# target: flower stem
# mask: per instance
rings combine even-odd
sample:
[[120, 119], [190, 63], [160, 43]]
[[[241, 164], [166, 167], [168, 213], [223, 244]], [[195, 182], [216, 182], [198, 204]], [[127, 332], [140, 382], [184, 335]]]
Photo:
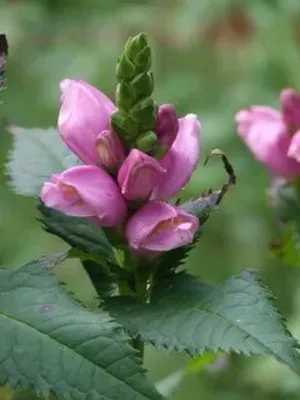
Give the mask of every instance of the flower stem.
[[[147, 302], [148, 298], [147, 288], [148, 278], [148, 274], [146, 274], [143, 270], [139, 270], [139, 268], [137, 268], [135, 274], [135, 288], [136, 298], [142, 302]], [[132, 342], [133, 347], [139, 352], [139, 355], [143, 362], [144, 356], [144, 341], [138, 337], [133, 339]]]
[[134, 348], [139, 352], [139, 356], [143, 362], [144, 358], [144, 343], [141, 339], [137, 338], [131, 340], [133, 341], [131, 342], [133, 347]]
[[[149, 272], [139, 266], [139, 259], [134, 254], [127, 250], [124, 254], [124, 268], [133, 273], [134, 277], [134, 294], [137, 300], [144, 303], [148, 302], [148, 290]], [[133, 347], [137, 350], [140, 357], [143, 362], [144, 356], [144, 341], [137, 337], [132, 339], [131, 343]], [[119, 286], [119, 294], [124, 295], [133, 294], [133, 292], [128, 286], [123, 284], [120, 281]]]

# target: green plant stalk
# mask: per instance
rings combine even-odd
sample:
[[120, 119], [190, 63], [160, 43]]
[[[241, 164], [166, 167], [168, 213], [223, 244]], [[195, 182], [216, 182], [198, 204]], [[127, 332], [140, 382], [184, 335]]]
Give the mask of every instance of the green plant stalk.
[[[146, 273], [142, 270], [140, 270], [136, 269], [135, 280], [136, 298], [142, 302], [147, 302], [148, 298], [148, 289], [147, 287], [148, 283], [148, 277], [149, 279], [148, 273]], [[135, 338], [132, 342], [133, 347], [137, 350], [138, 350], [140, 357], [143, 362], [144, 356], [144, 341], [139, 338]]]
[[[123, 267], [129, 271], [134, 272], [135, 284], [135, 289], [134, 294], [137, 299], [142, 302], [148, 302], [148, 295], [149, 271], [139, 267], [139, 261], [137, 257], [127, 250], [124, 253], [124, 263]], [[137, 337], [133, 338], [131, 342], [133, 347], [137, 350], [140, 357], [143, 362], [144, 356], [144, 341]], [[124, 285], [124, 282], [119, 282], [119, 295], [132, 295], [132, 290], [128, 285]]]

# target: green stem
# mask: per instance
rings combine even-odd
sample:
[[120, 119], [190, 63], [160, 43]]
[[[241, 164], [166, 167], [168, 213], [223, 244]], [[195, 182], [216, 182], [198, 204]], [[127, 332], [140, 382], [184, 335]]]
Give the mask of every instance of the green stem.
[[[142, 270], [136, 269], [135, 278], [135, 288], [136, 298], [142, 302], [147, 302], [147, 290], [148, 274], [145, 274]], [[139, 338], [135, 338], [132, 342], [133, 347], [139, 352], [139, 355], [143, 361], [144, 357], [144, 341]]]
[[137, 338], [134, 339], [133, 338], [131, 342], [133, 347], [134, 348], [139, 352], [139, 356], [142, 360], [143, 362], [144, 358], [144, 343], [141, 339]]
[[[149, 277], [149, 273], [139, 267], [138, 259], [133, 254], [128, 251], [125, 251], [124, 266], [126, 269], [130, 270], [134, 273], [135, 283], [135, 296], [139, 301], [143, 302], [147, 302], [148, 298], [148, 290], [147, 286]], [[132, 341], [132, 346], [138, 351], [139, 355], [142, 360], [144, 359], [144, 341], [139, 338], [133, 338]], [[127, 287], [119, 283], [119, 290], [120, 294], [125, 295], [133, 292]]]

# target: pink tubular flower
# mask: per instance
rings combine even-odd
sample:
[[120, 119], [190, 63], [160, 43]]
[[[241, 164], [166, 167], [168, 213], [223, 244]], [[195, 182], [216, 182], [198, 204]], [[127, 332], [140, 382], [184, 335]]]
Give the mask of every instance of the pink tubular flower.
[[100, 91], [85, 81], [65, 79], [60, 83], [61, 91], [61, 106], [58, 119], [58, 126], [62, 137], [68, 146], [84, 163], [91, 164], [99, 164], [99, 157], [96, 150], [95, 142], [98, 135], [103, 131], [109, 129], [110, 125], [110, 115], [116, 111], [115, 105]]
[[264, 106], [254, 106], [247, 110], [242, 110], [236, 114], [235, 119], [238, 124], [238, 132], [254, 155], [256, 159], [268, 167], [271, 172], [274, 176], [292, 177], [300, 173], [300, 165], [288, 156], [288, 151], [290, 146], [291, 140], [285, 123], [282, 114], [278, 111], [272, 108]]
[[109, 170], [116, 170], [119, 168], [125, 157], [125, 152], [122, 144], [117, 134], [110, 130], [105, 130], [100, 133], [97, 137], [96, 142], [96, 147], [100, 162], [103, 166]]
[[168, 251], [175, 248], [189, 244], [193, 241], [195, 233], [199, 226], [198, 218], [178, 208], [166, 203], [159, 201], [150, 201], [132, 216], [127, 225], [126, 234], [130, 247], [138, 251], [145, 252], [149, 251], [154, 252]]
[[46, 182], [42, 189], [41, 198], [47, 207], [56, 209], [67, 215], [82, 217], [96, 217], [99, 222], [102, 226], [113, 226], [120, 223], [126, 212], [126, 205], [118, 187], [112, 178], [104, 171], [98, 167], [90, 165], [72, 167], [59, 174], [52, 175], [50, 182]]
[[179, 125], [175, 107], [170, 104], [164, 104], [159, 107], [156, 126], [155, 131], [159, 139], [161, 145], [168, 149], [171, 147], [177, 136]]
[[179, 129], [175, 140], [170, 149], [160, 162], [161, 166], [166, 170], [166, 174], [159, 182], [158, 186], [152, 195], [152, 199], [169, 199], [183, 188], [187, 184], [198, 164], [200, 156], [200, 135], [201, 125], [195, 114], [189, 114], [179, 120]]
[[119, 170], [118, 177], [118, 181], [122, 193], [127, 200], [147, 200], [150, 196], [166, 172], [160, 165], [158, 161], [137, 149], [132, 149]]

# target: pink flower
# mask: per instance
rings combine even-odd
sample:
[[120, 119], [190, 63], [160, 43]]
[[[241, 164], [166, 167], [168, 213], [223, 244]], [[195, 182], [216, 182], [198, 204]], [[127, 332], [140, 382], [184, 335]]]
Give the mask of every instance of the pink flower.
[[110, 130], [105, 130], [100, 133], [97, 137], [96, 142], [96, 147], [99, 158], [101, 165], [111, 171], [117, 170], [125, 159], [125, 152], [121, 141], [116, 133]]
[[118, 181], [122, 193], [127, 200], [147, 200], [165, 174], [165, 170], [160, 165], [158, 161], [137, 149], [132, 149], [119, 170], [118, 177]]
[[288, 151], [290, 146], [291, 140], [285, 123], [282, 114], [278, 111], [272, 108], [264, 106], [254, 106], [247, 110], [242, 110], [236, 114], [235, 119], [238, 124], [238, 132], [254, 155], [256, 159], [269, 168], [274, 176], [291, 177], [300, 173], [300, 165], [288, 156]]
[[102, 226], [113, 226], [120, 223], [126, 212], [126, 207], [125, 202], [116, 183], [108, 174], [99, 167], [87, 165], [70, 168], [60, 174], [52, 175], [50, 182], [46, 182], [42, 189], [41, 198], [47, 207], [56, 209], [67, 215], [81, 217], [96, 217]]
[[130, 247], [138, 251], [145, 252], [155, 252], [168, 251], [178, 247], [190, 244], [193, 241], [195, 233], [199, 227], [199, 223], [198, 218], [178, 208], [166, 203], [159, 201], [150, 201], [145, 206], [140, 209], [132, 216], [127, 225], [126, 234]]
[[195, 114], [189, 114], [179, 120], [179, 129], [175, 140], [170, 149], [160, 162], [161, 166], [167, 171], [162, 180], [160, 179], [159, 184], [152, 195], [152, 199], [169, 199], [182, 189], [187, 184], [198, 164], [200, 156], [200, 135], [201, 125]]
[[171, 147], [177, 136], [179, 125], [175, 107], [170, 104], [164, 104], [159, 107], [156, 126], [155, 131], [159, 139], [161, 145], [168, 149]]
[[60, 83], [61, 91], [61, 106], [58, 119], [58, 126], [63, 139], [71, 150], [84, 162], [88, 164], [99, 164], [99, 156], [97, 152], [95, 142], [98, 135], [103, 131], [109, 129], [110, 125], [110, 115], [116, 111], [115, 105], [100, 91], [86, 82], [81, 80], [75, 80], [65, 79]]
[[296, 131], [300, 130], [300, 95], [293, 89], [286, 89], [281, 92], [280, 99], [282, 112], [284, 121], [286, 125], [288, 131], [292, 136]]

